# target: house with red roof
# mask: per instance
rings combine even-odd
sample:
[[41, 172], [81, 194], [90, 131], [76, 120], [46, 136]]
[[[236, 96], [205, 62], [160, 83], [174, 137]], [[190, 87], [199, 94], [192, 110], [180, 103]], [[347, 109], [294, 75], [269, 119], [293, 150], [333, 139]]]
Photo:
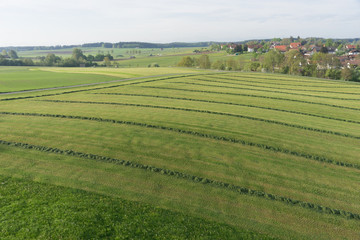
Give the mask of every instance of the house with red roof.
[[356, 48], [356, 46], [354, 45], [346, 45], [346, 49], [349, 50], [355, 50]]
[[279, 46], [274, 46], [275, 49], [281, 52], [286, 52], [288, 48], [288, 46], [286, 45], [277, 45]]
[[290, 43], [290, 48], [293, 49], [298, 49], [302, 46], [300, 42], [293, 42], [295, 43]]

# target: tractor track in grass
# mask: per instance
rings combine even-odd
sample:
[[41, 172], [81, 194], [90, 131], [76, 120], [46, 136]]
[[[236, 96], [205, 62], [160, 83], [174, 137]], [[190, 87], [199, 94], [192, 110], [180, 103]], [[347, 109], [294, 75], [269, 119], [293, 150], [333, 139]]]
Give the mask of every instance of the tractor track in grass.
[[246, 104], [242, 104], [230, 102], [226, 102], [209, 100], [201, 99], [196, 99], [179, 97], [161, 96], [157, 95], [137, 94], [115, 93], [91, 93], [89, 94], [104, 95], [132, 96], [137, 97], [137, 96], [142, 97], [147, 97], [154, 98], [171, 99], [178, 100], [191, 101], [209, 103], [220, 104], [236, 106], [241, 106], [245, 107], [263, 109], [282, 112], [307, 116], [315, 117], [332, 120], [351, 123], [360, 124], [360, 121], [349, 120], [345, 119], [329, 117], [327, 116], [319, 115], [308, 113], [294, 111], [282, 109], [268, 107], [253, 105]]
[[[239, 80], [236, 80], [230, 79], [235, 82], [224, 81], [220, 81], [213, 79], [207, 79], [195, 78], [191, 78], [194, 80], [204, 81], [211, 82], [215, 82], [227, 84], [239, 85], [255, 87], [282, 90], [298, 91], [303, 92], [301, 91], [308, 92], [324, 93], [337, 94], [341, 94], [356, 95], [360, 95], [360, 93], [341, 92], [327, 91], [320, 90], [302, 89], [283, 88], [275, 87], [260, 85], [256, 85], [252, 84], [240, 83], [243, 81]], [[339, 99], [346, 100], [359, 100], [357, 99], [351, 99], [345, 98], [341, 98]], [[264, 84], [263, 82], [258, 82], [256, 83], [260, 83]], [[215, 78], [218, 79], [224, 79], [222, 78]], [[247, 82], [253, 82], [251, 81], [244, 81]]]
[[237, 96], [243, 96], [248, 97], [261, 98], [279, 100], [296, 102], [303, 103], [318, 105], [320, 105], [332, 107], [346, 109], [358, 111], [360, 110], [360, 108], [356, 108], [331, 104], [307, 101], [303, 100], [291, 99], [287, 98], [275, 97], [266, 96], [249, 94], [237, 93], [222, 92], [214, 91], [198, 90], [192, 89], [176, 88], [166, 87], [146, 86], [140, 86], [143, 88], [161, 89], [166, 90], [184, 91], [191, 92], [205, 93], [214, 94], [226, 95]]
[[107, 157], [89, 153], [84, 153], [71, 150], [65, 150], [49, 147], [29, 144], [27, 143], [13, 142], [2, 140], [0, 140], [0, 144], [5, 146], [14, 147], [53, 154], [63, 155], [92, 160], [105, 163], [119, 165], [130, 168], [137, 169], [163, 175], [168, 177], [182, 179], [196, 183], [224, 189], [228, 191], [232, 191], [242, 195], [257, 197], [271, 201], [281, 202], [288, 205], [295, 206], [315, 211], [319, 213], [345, 217], [346, 219], [360, 221], [360, 214], [350, 212], [345, 210], [337, 209], [299, 200], [293, 199], [289, 197], [280, 196], [275, 194], [267, 193], [263, 191], [255, 190], [228, 183], [186, 173], [139, 163]]
[[0, 115], [26, 116], [37, 117], [55, 118], [64, 119], [69, 119], [90, 121], [110, 123], [117, 124], [133, 126], [148, 128], [173, 132], [190, 135], [203, 138], [220, 141], [233, 143], [240, 144], [245, 146], [256, 147], [268, 151], [277, 152], [312, 160], [348, 168], [351, 168], [360, 170], [360, 165], [352, 163], [343, 162], [331, 159], [321, 156], [309, 154], [308, 153], [298, 152], [283, 148], [264, 144], [260, 143], [256, 143], [245, 140], [224, 136], [220, 136], [211, 134], [198, 132], [190, 130], [186, 130], [177, 128], [163, 126], [137, 122], [111, 119], [108, 119], [97, 117], [75, 116], [71, 115], [51, 114], [33, 113], [7, 112], [0, 112]]
[[165, 106], [152, 105], [142, 104], [122, 103], [114, 102], [104, 102], [82, 101], [56, 100], [38, 100], [37, 101], [45, 102], [62, 103], [89, 104], [112, 105], [127, 106], [136, 107], [153, 108], [170, 110], [181, 111], [193, 112], [209, 114], [215, 115], [219, 115], [233, 117], [257, 121], [273, 124], [289, 127], [322, 133], [335, 135], [345, 137], [347, 138], [360, 139], [360, 136], [357, 136], [349, 134], [327, 130], [310, 127], [294, 124], [279, 121], [260, 118], [243, 115], [205, 110], [197, 109], [182, 108]]
[[[356, 98], [352, 99], [348, 98], [341, 98], [325, 96], [312, 95], [306, 94], [297, 93], [289, 92], [278, 91], [261, 89], [249, 88], [241, 87], [223, 86], [217, 85], [205, 84], [189, 82], [174, 82], [172, 83], [180, 84], [184, 84], [193, 85], [210, 87], [221, 88], [235, 89], [244, 90], [256, 91], [273, 93], [277, 93], [284, 94], [301, 96], [310, 97], [320, 98], [329, 99], [339, 100], [352, 101], [359, 101], [360, 99], [360, 98]], [[215, 80], [200, 80], [203, 81], [208, 81], [215, 82]], [[223, 83], [224, 82], [216, 81], [217, 82]]]

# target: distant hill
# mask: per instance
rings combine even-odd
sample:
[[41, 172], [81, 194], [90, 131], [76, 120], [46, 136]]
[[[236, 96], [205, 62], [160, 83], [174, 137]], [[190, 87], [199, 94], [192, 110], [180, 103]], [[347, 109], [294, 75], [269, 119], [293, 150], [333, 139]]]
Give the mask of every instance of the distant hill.
[[[113, 43], [107, 42], [87, 43], [75, 45], [67, 45], [45, 46], [16, 46], [0, 47], [0, 51], [5, 50], [27, 51], [40, 50], [51, 50], [66, 49], [70, 49], [78, 47], [89, 47], [94, 48], [98, 47], [113, 48], [170, 48], [193, 47], [207, 47], [213, 44], [223, 44], [227, 43], [244, 44], [248, 42], [252, 42], [256, 41], [261, 42], [261, 41], [268, 42], [273, 40], [271, 39], [254, 39], [250, 40], [239, 41], [219, 42], [210, 41], [206, 42], [195, 42], [191, 43], [187, 42], [158, 43], [140, 42], [121, 42]], [[360, 38], [353, 38], [343, 39], [333, 38], [332, 41], [338, 41], [342, 43], [350, 43], [360, 41]], [[324, 41], [327, 39], [314, 37], [312, 38], [306, 38], [302, 40], [313, 40], [311, 41], [324, 40]]]
[[79, 47], [89, 47], [94, 48], [98, 47], [113, 48], [169, 48], [192, 47], [207, 47], [216, 42], [203, 42], [187, 43], [183, 42], [165, 43], [159, 43], [137, 42], [120, 42], [116, 43], [102, 42], [98, 42], [96, 43], [88, 43], [76, 45], [67, 45], [45, 46], [23, 46], [19, 47], [15, 46], [5, 47], [0, 47], [0, 50], [6, 49], [7, 50], [25, 51], [42, 50], [52, 50], [65, 49]]

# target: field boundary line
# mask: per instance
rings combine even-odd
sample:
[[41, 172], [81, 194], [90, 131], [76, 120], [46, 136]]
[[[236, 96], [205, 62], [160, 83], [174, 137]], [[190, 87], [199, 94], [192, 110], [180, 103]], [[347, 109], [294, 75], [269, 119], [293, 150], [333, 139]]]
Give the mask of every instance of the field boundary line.
[[307, 159], [339, 166], [342, 167], [352, 168], [360, 170], [360, 165], [352, 163], [342, 162], [321, 156], [298, 152], [283, 148], [271, 146], [266, 144], [256, 143], [240, 139], [223, 136], [219, 136], [211, 134], [204, 133], [176, 128], [150, 124], [130, 121], [117, 120], [111, 119], [106, 119], [98, 117], [73, 116], [71, 115], [50, 114], [34, 113], [5, 112], [0, 112], [0, 115], [26, 116], [39, 117], [44, 117], [66, 119], [70, 119], [91, 121], [102, 122], [125, 125], [141, 127], [167, 131], [183, 134], [191, 135], [208, 139], [239, 144], [245, 146], [256, 147], [268, 151], [277, 152], [286, 154]]
[[353, 213], [348, 211], [326, 207], [321, 205], [294, 199], [247, 188], [228, 183], [194, 175], [172, 170], [139, 163], [102, 156], [88, 153], [84, 153], [71, 150], [67, 150], [23, 143], [0, 140], [0, 144], [12, 147], [34, 150], [42, 152], [51, 153], [93, 160], [101, 162], [119, 165], [126, 167], [138, 169], [164, 175], [167, 176], [187, 180], [192, 182], [220, 188], [238, 193], [242, 195], [252, 196], [274, 201], [281, 202], [290, 205], [300, 207], [321, 213], [332, 215], [345, 217], [347, 219], [360, 220], [360, 214]]

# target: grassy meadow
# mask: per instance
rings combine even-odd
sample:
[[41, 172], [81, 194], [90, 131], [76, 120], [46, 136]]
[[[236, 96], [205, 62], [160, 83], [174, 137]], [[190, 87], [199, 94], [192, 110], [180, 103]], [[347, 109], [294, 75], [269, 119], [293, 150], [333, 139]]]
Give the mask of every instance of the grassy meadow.
[[[43, 68], [35, 70], [20, 68], [11, 72], [8, 68], [0, 69], [0, 83], [18, 81], [3, 88], [0, 84], [0, 92], [48, 87], [46, 79], [62, 79], [57, 84], [75, 85], [76, 81], [91, 83], [139, 77], [143, 78], [82, 87], [0, 96], [0, 198], [0, 237], [7, 239], [26, 236], [30, 238], [90, 238], [88, 237], [130, 239], [150, 237], [156, 239], [358, 239], [360, 235], [360, 159], [360, 84], [338, 81], [261, 73], [204, 71], [178, 68], [120, 69]], [[29, 83], [21, 82], [29, 74]]]

